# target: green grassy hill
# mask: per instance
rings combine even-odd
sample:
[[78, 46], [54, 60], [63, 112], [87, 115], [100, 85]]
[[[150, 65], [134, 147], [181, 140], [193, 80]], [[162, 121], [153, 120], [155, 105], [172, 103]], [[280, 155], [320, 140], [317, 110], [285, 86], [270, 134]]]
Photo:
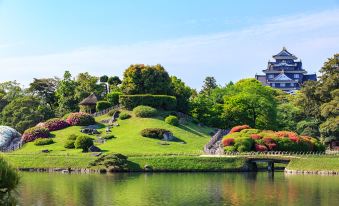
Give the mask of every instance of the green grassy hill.
[[[111, 128], [112, 133], [116, 138], [109, 140], [102, 144], [97, 143], [95, 144], [105, 152], [121, 153], [128, 156], [150, 155], [179, 154], [201, 154], [203, 146], [209, 141], [210, 137], [209, 133], [212, 131], [212, 128], [206, 127], [201, 127], [191, 122], [178, 126], [174, 126], [164, 123], [164, 117], [169, 113], [161, 112], [158, 117], [152, 118], [138, 118], [132, 115], [131, 119], [121, 120], [117, 120], [120, 126]], [[54, 142], [54, 144], [42, 146], [36, 146], [33, 142], [25, 144], [23, 148], [12, 153], [15, 154], [41, 153], [41, 151], [47, 149], [52, 151], [48, 154], [58, 154], [62, 155], [69, 154], [82, 154], [81, 150], [77, 149], [65, 149], [64, 144], [70, 134], [81, 134], [80, 130], [81, 127], [74, 126], [61, 130], [52, 132]], [[139, 134], [143, 128], [163, 128], [170, 131], [180, 140], [186, 143], [176, 142], [169, 142], [169, 145], [161, 145], [159, 140], [143, 137]], [[100, 127], [99, 131], [104, 135], [106, 125], [99, 123], [102, 120], [111, 118], [107, 115], [102, 116], [95, 118]], [[96, 139], [96, 135], [91, 137]]]

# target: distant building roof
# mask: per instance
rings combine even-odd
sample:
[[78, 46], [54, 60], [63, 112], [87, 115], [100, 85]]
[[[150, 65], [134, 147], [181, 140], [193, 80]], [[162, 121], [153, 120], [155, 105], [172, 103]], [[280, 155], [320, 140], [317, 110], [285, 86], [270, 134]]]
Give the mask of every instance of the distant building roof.
[[282, 51], [275, 55], [273, 55], [273, 58], [276, 59], [291, 59], [296, 60], [297, 58], [296, 56], [289, 52], [287, 50], [284, 46], [282, 50]]
[[79, 105], [96, 105], [97, 101], [98, 101], [96, 96], [93, 92], [92, 94], [80, 102]]

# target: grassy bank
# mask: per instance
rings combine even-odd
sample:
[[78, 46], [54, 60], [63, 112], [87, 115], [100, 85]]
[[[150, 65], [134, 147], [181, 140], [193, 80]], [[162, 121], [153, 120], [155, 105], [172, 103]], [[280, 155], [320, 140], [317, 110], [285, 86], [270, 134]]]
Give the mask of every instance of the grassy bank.
[[339, 171], [339, 156], [320, 156], [318, 157], [309, 157], [293, 158], [287, 166], [286, 168], [289, 170], [310, 171]]

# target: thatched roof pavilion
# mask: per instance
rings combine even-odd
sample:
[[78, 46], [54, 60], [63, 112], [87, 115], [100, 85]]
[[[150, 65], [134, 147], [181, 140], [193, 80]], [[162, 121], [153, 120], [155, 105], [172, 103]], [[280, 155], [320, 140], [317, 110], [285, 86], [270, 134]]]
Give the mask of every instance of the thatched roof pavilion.
[[97, 97], [93, 92], [92, 94], [83, 100], [79, 103], [80, 107], [80, 111], [83, 112], [90, 113], [94, 113], [96, 109], [96, 105], [98, 101]]

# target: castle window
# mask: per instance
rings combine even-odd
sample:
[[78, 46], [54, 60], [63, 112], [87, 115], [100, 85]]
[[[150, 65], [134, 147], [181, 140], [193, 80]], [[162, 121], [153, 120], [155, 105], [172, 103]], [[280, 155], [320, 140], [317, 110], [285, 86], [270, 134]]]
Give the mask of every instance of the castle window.
[[274, 87], [275, 87], [275, 83], [272, 83], [271, 86]]
[[273, 74], [269, 74], [268, 77], [270, 79], [274, 78], [274, 75]]
[[280, 83], [281, 88], [282, 87], [285, 87], [286, 86], [285, 83]]
[[294, 78], [299, 78], [299, 74], [294, 74]]

